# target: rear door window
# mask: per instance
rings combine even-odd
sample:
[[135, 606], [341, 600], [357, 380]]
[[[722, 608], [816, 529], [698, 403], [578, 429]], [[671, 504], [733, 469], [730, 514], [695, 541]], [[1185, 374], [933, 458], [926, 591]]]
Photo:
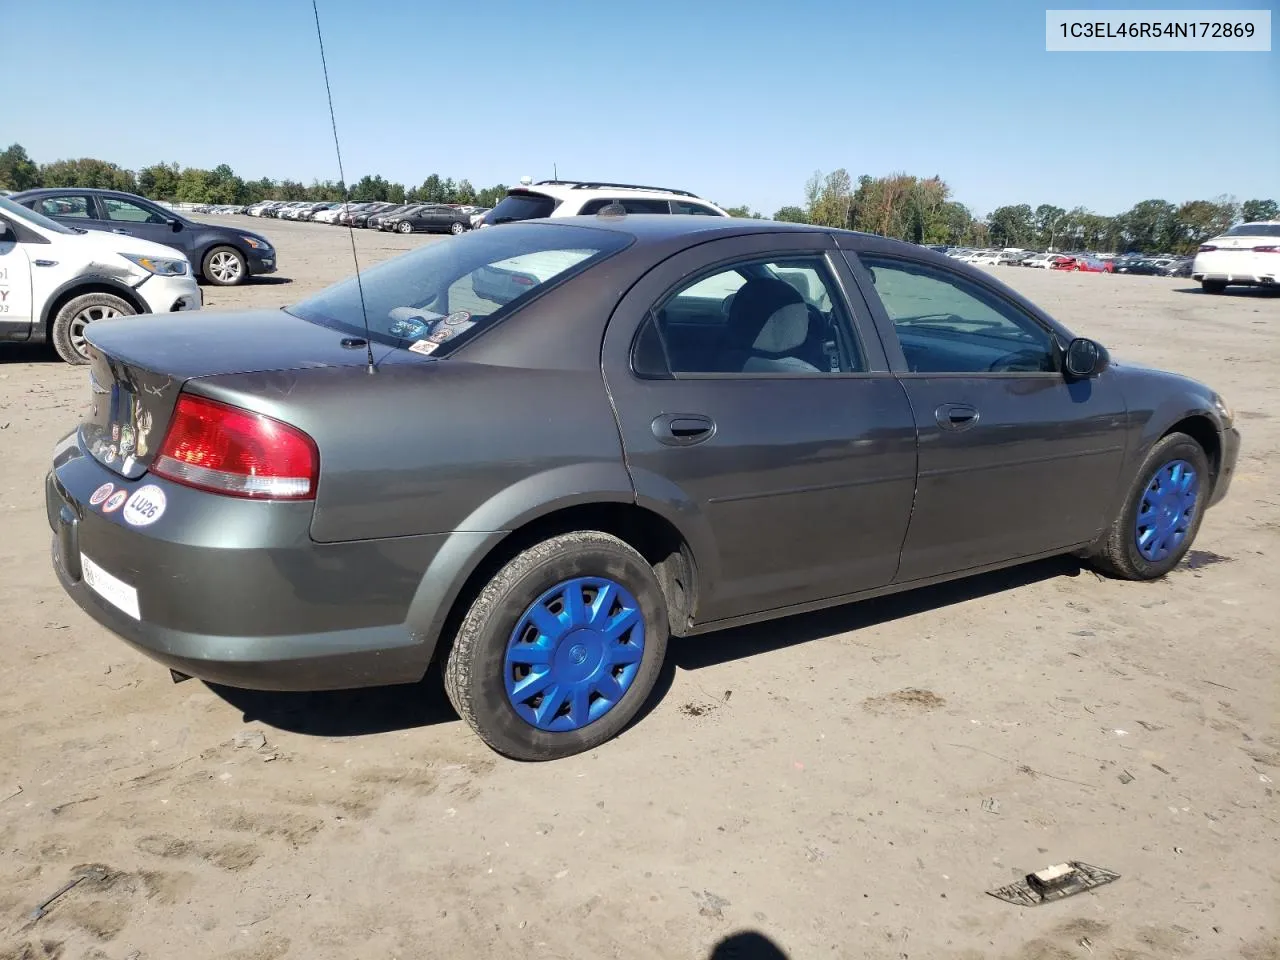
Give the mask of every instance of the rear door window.
[[721, 216], [716, 211], [704, 205], [688, 201], [674, 200], [670, 203], [675, 214], [693, 215]]
[[97, 215], [91, 200], [87, 195], [75, 194], [62, 194], [39, 198], [35, 203], [34, 209], [45, 216], [63, 218], [97, 219]]

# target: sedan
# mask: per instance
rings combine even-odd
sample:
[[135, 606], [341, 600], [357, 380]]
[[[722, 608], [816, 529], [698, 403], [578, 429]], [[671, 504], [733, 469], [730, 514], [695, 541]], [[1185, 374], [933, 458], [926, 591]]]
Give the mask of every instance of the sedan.
[[446, 232], [458, 235], [471, 229], [471, 216], [458, 208], [443, 204], [428, 204], [396, 216], [384, 221], [383, 228], [407, 234], [417, 232]]
[[1114, 273], [1115, 269], [1113, 263], [1109, 260], [1105, 260], [1094, 257], [1075, 257], [1073, 269], [1077, 272], [1102, 273]]
[[1221, 235], [1210, 239], [1199, 246], [1190, 275], [1200, 282], [1205, 293], [1216, 294], [1224, 292], [1228, 285], [1261, 286], [1273, 288], [1280, 284], [1280, 220], [1274, 221], [1244, 223], [1233, 227]]
[[67, 187], [33, 189], [13, 195], [11, 200], [68, 226], [109, 232], [156, 242], [181, 251], [205, 283], [228, 286], [243, 283], [251, 276], [273, 273], [277, 270], [277, 253], [266, 237], [235, 227], [212, 225], [191, 220], [144, 197], [111, 190]]
[[[912, 244], [838, 230], [734, 218], [622, 216], [528, 221], [421, 247], [279, 311], [132, 318], [90, 326], [91, 390], [85, 420], [57, 445], [46, 487], [54, 572], [84, 612], [175, 673], [242, 688], [312, 690], [415, 682], [439, 659], [451, 704], [485, 742], [507, 756], [544, 761], [595, 747], [624, 730], [653, 693], [671, 635], [685, 637], [886, 594], [1055, 555], [1071, 553], [1124, 580], [1157, 580], [1183, 560], [1209, 508], [1227, 495], [1240, 444], [1228, 405], [1197, 381], [1110, 359], [1102, 344], [1075, 334], [991, 275]], [[476, 289], [476, 276], [491, 268], [523, 274], [520, 294], [493, 302]]]

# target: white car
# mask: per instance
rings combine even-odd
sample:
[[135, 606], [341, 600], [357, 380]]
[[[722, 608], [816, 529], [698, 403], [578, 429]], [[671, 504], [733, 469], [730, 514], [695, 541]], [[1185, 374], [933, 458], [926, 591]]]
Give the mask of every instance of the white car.
[[992, 266], [997, 265], [1000, 261], [1001, 253], [994, 251], [980, 251], [966, 259], [966, 262], [976, 265], [985, 265]]
[[1022, 266], [1041, 269], [1050, 269], [1054, 260], [1057, 255], [1050, 253], [1041, 253], [1032, 255], [1022, 260]]
[[549, 180], [531, 184], [526, 177], [521, 186], [509, 189], [506, 197], [480, 219], [478, 226], [484, 227], [511, 222], [550, 217], [554, 218], [597, 214], [606, 208], [618, 208], [624, 214], [671, 214], [729, 216], [724, 210], [688, 191], [627, 184]]
[[1191, 273], [1193, 279], [1200, 282], [1205, 293], [1222, 293], [1230, 284], [1273, 287], [1280, 282], [1280, 220], [1239, 224], [1223, 234], [1205, 241], [1199, 248], [1194, 260]]
[[68, 363], [83, 364], [91, 359], [84, 334], [88, 324], [100, 320], [143, 313], [163, 313], [199, 309], [203, 298], [188, 260], [172, 247], [108, 231], [90, 231], [66, 226], [5, 198], [0, 198], [0, 341], [39, 343], [51, 340], [59, 356]]

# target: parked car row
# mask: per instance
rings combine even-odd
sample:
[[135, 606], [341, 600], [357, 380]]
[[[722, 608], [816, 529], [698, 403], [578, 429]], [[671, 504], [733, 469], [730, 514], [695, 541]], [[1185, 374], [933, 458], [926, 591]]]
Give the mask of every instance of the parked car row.
[[265, 201], [240, 209], [242, 213], [252, 216], [386, 230], [408, 234], [416, 232], [442, 232], [457, 235], [473, 228], [488, 209], [471, 205], [432, 203], [349, 202], [339, 201]]
[[1066, 271], [1185, 277], [1191, 276], [1193, 257], [1134, 253], [1118, 255], [1106, 253], [1070, 252], [1035, 252], [1019, 248], [1007, 248], [1003, 250], [962, 248], [937, 245], [932, 248], [962, 262], [980, 265], [1019, 266], [1038, 269]]

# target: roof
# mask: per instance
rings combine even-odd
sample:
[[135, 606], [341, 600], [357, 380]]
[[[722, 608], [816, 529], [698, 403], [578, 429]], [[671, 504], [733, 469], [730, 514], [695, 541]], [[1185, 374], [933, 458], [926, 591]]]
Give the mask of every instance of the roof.
[[587, 227], [622, 232], [643, 240], [659, 240], [698, 233], [728, 236], [767, 233], [813, 233], [858, 235], [851, 231], [812, 225], [737, 217], [713, 217], [702, 215], [666, 215], [644, 214], [602, 216], [597, 214], [554, 218], [538, 218], [519, 222], [529, 224]]

